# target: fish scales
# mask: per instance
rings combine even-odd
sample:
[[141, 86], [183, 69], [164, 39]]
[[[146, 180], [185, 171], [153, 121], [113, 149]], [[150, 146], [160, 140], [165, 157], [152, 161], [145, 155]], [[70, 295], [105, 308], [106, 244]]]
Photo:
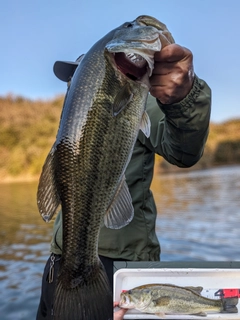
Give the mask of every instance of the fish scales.
[[[56, 286], [53, 309], [54, 319], [63, 320], [106, 320], [112, 318], [112, 295], [104, 269], [98, 257], [98, 239], [101, 225], [103, 221], [108, 227], [117, 228], [124, 226], [132, 219], [133, 209], [128, 189], [124, 177], [124, 173], [131, 156], [140, 127], [147, 136], [150, 129], [148, 117], [145, 113], [145, 108], [149, 85], [148, 79], [153, 69], [153, 52], [161, 50], [160, 32], [163, 25], [154, 18], [142, 16], [130, 23], [126, 23], [111, 32], [97, 42], [85, 55], [74, 73], [69, 90], [66, 96], [56, 140], [45, 162], [39, 184], [38, 193], [38, 207], [44, 220], [49, 221], [60, 203], [62, 208], [63, 232], [63, 241], [62, 256]], [[137, 66], [130, 58], [137, 60]], [[126, 52], [123, 59], [121, 52]], [[129, 51], [131, 55], [127, 57]]]
[[[212, 311], [216, 311], [220, 312], [222, 308], [222, 304], [221, 300], [211, 300], [201, 296], [193, 291], [185, 288], [167, 287], [162, 287], [156, 290], [155, 295], [153, 295], [153, 298], [157, 298], [148, 306], [151, 308], [159, 308], [164, 312], [168, 312], [171, 310], [178, 310], [178, 312], [183, 314], [192, 310], [196, 313], [201, 312], [206, 308], [209, 312]], [[166, 299], [166, 297], [171, 297], [171, 299]], [[159, 298], [160, 295], [164, 298]], [[165, 297], [165, 302], [164, 300]]]
[[[118, 126], [119, 119], [111, 116], [111, 107], [113, 101], [107, 101], [106, 92], [99, 88], [96, 94], [95, 102], [93, 102], [91, 109], [84, 115], [79, 114], [79, 109], [84, 113], [85, 100], [89, 100], [88, 92], [90, 88], [82, 88], [78, 83], [82, 83], [81, 75], [86, 72], [80, 68], [75, 76], [79, 78], [72, 96], [72, 101], [68, 103], [73, 106], [79, 104], [78, 99], [79, 95], [83, 96], [80, 107], [72, 109], [73, 114], [68, 115], [67, 127], [62, 130], [61, 135], [58, 135], [60, 142], [66, 136], [74, 137], [74, 140], [68, 143], [66, 148], [65, 144], [58, 143], [57, 153], [62, 147], [63, 156], [60, 156], [58, 161], [63, 160], [62, 163], [58, 163], [59, 175], [60, 194], [65, 194], [64, 183], [71, 175], [73, 179], [72, 189], [77, 191], [77, 196], [71, 193], [68, 198], [69, 206], [62, 212], [82, 212], [79, 216], [79, 224], [75, 225], [77, 229], [75, 232], [64, 226], [71, 224], [74, 229], [73, 221], [65, 222], [63, 229], [66, 233], [67, 229], [76, 237], [80, 247], [82, 248], [81, 241], [78, 240], [79, 228], [85, 230], [87, 224], [92, 231], [95, 225], [99, 225], [102, 213], [107, 210], [107, 207], [121, 176], [119, 178], [119, 172], [123, 172], [123, 167], [126, 167], [128, 156], [131, 152], [139, 126], [140, 114], [136, 114], [137, 108], [128, 108], [123, 111], [126, 115], [120, 119], [122, 123]], [[108, 83], [102, 87], [108, 87], [113, 94], [110, 98], [114, 97], [113, 90], [121, 85], [114, 75], [104, 80]], [[87, 232], [88, 236], [91, 237], [91, 241], [83, 239], [90, 246], [96, 243], [97, 234], [93, 232]], [[80, 130], [74, 122], [77, 117], [86, 118]], [[64, 154], [68, 157], [69, 151], [74, 150], [70, 162], [75, 165], [69, 166]], [[66, 247], [68, 262], [71, 261], [72, 253], [71, 247]], [[86, 217], [86, 213], [88, 210], [101, 213]], [[94, 64], [99, 63], [102, 69], [104, 65], [103, 61], [99, 61]], [[107, 108], [98, 108], [101, 103]], [[68, 235], [64, 233], [64, 237], [68, 240]], [[93, 252], [88, 247], [86, 251]], [[66, 124], [63, 114], [63, 123]], [[106, 74], [114, 73], [106, 71]], [[77, 116], [74, 110], [78, 110]], [[133, 132], [133, 134], [129, 136], [129, 132]], [[110, 142], [108, 133], [110, 131]], [[101, 69], [101, 74], [105, 71]], [[94, 118], [94, 123], [90, 120]], [[88, 74], [91, 75], [91, 69]], [[107, 135], [107, 139], [103, 138]], [[79, 195], [81, 200], [79, 203]], [[128, 136], [129, 142], [126, 139]]]
[[[88, 114], [85, 124], [81, 130], [81, 136], [75, 145], [71, 144], [67, 146], [67, 151], [65, 144], [59, 144], [57, 150], [61, 153], [67, 153], [67, 155], [61, 155], [58, 160], [59, 176], [57, 178], [60, 188], [60, 198], [62, 198], [63, 224], [63, 238], [65, 239], [63, 248], [62, 263], [58, 281], [64, 284], [66, 288], [72, 287], [73, 288], [81, 282], [93, 276], [93, 267], [89, 271], [89, 266], [93, 266], [98, 270], [99, 262], [97, 256], [97, 241], [99, 233], [99, 227], [102, 217], [102, 212], [106, 212], [107, 208], [121, 177], [119, 174], [127, 163], [126, 159], [131, 150], [136, 133], [131, 137], [128, 144], [126, 140], [126, 130], [132, 131], [132, 123], [139, 120], [133, 111], [126, 110], [127, 118], [134, 118], [130, 121], [123, 121], [121, 126], [116, 126], [116, 119], [113, 118], [109, 110], [98, 108], [98, 104], [94, 103]], [[72, 188], [66, 200], [64, 195], [68, 193], [64, 188], [64, 182], [68, 180], [71, 177]], [[69, 153], [69, 148], [75, 151], [70, 162], [75, 165], [69, 166], [65, 160]], [[111, 137], [110, 141], [103, 138], [107, 131], [111, 131]], [[90, 216], [85, 213], [89, 212], [95, 213]], [[100, 97], [105, 94], [99, 90]], [[90, 121], [93, 117], [95, 119], [94, 124]], [[140, 126], [138, 122], [135, 131]], [[79, 212], [79, 215], [74, 215], [74, 212]], [[74, 126], [70, 125], [71, 131]], [[118, 149], [122, 149], [120, 153]], [[71, 219], [71, 211], [73, 215]]]
[[[72, 177], [72, 187], [71, 192], [66, 200], [66, 205], [62, 201], [63, 212], [68, 212], [66, 219], [71, 221], [66, 221], [63, 228], [64, 232], [70, 231], [70, 234], [75, 236], [80, 248], [84, 248], [80, 242], [85, 241], [91, 246], [96, 243], [97, 234], [93, 232], [87, 232], [89, 238], [89, 242], [84, 235], [83, 240], [79, 241], [79, 234], [89, 225], [90, 230], [100, 223], [102, 216], [102, 212], [106, 211], [120, 178], [119, 174], [126, 165], [126, 160], [134, 142], [136, 132], [130, 137], [129, 142], [125, 138], [128, 131], [132, 132], [133, 121], [135, 124], [136, 131], [139, 126], [139, 115], [134, 114], [136, 110], [126, 109], [127, 117], [132, 121], [122, 121], [121, 125], [116, 124], [117, 119], [113, 118], [109, 110], [103, 108], [99, 108], [99, 103], [93, 103], [92, 109], [88, 113], [85, 126], [81, 129], [81, 137], [76, 139], [76, 143], [71, 143], [66, 148], [65, 144], [59, 144], [57, 148], [62, 155], [59, 156], [58, 165], [59, 178], [57, 177], [60, 187], [60, 197], [67, 193], [63, 187], [65, 181]], [[70, 211], [82, 213], [78, 215], [79, 223], [75, 225], [76, 232], [66, 226], [70, 225], [74, 228], [73, 222], [68, 217]], [[65, 159], [68, 158], [69, 150], [75, 150], [70, 161], [74, 166], [69, 166]], [[71, 247], [66, 247], [67, 258], [73, 257], [76, 258], [72, 253]], [[110, 141], [103, 138], [109, 130], [111, 133]], [[99, 213], [90, 217], [85, 214], [89, 211]], [[70, 124], [71, 132], [75, 127]], [[72, 189], [77, 191], [77, 194], [72, 193]], [[68, 235], [64, 233], [63, 235], [68, 240]], [[92, 249], [87, 248], [87, 251], [92, 252]], [[74, 121], [75, 114], [71, 117]], [[95, 119], [93, 124], [90, 119]], [[99, 92], [100, 96], [105, 93]], [[98, 250], [95, 245], [93, 249]], [[65, 242], [70, 244], [70, 240]], [[79, 196], [81, 200], [79, 203]]]

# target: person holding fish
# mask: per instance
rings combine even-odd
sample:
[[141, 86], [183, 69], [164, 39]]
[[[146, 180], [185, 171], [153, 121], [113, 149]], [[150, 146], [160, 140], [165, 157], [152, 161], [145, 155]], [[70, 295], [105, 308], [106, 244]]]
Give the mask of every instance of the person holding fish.
[[[194, 73], [192, 51], [175, 43], [166, 26], [153, 17], [141, 16], [130, 23], [126, 23], [111, 32], [93, 46], [89, 51], [74, 62], [57, 61], [54, 66], [54, 73], [59, 79], [68, 82], [68, 90], [66, 95], [57, 138], [44, 165], [38, 191], [38, 206], [44, 220], [49, 221], [61, 202], [62, 208], [55, 221], [51, 246], [51, 255], [44, 269], [41, 298], [36, 319], [110, 320], [113, 307], [112, 296], [109, 292], [105, 272], [112, 288], [114, 261], [160, 261], [160, 246], [155, 230], [157, 211], [150, 187], [153, 175], [155, 153], [164, 157], [169, 163], [184, 168], [192, 166], [201, 158], [208, 135], [211, 104], [211, 91], [208, 85]], [[114, 314], [114, 319], [122, 319], [124, 310]], [[82, 107], [76, 110], [79, 101], [82, 101]], [[93, 121], [92, 116], [99, 117], [98, 121]], [[98, 115], [103, 105], [105, 111]], [[136, 45], [137, 38], [140, 44], [136, 50]], [[89, 101], [92, 105], [86, 111]], [[80, 139], [75, 145], [75, 139]], [[71, 310], [67, 307], [71, 303]], [[100, 257], [101, 264], [96, 254]]]

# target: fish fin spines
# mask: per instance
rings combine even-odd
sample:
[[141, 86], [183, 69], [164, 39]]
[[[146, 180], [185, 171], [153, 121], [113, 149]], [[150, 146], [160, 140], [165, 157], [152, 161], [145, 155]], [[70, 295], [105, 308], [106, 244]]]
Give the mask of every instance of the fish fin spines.
[[133, 218], [134, 214], [134, 209], [132, 204], [132, 200], [127, 184], [124, 176], [115, 195], [104, 217], [104, 223], [106, 227], [113, 229], [119, 229], [125, 226], [130, 223]]
[[56, 185], [54, 177], [54, 153], [52, 148], [47, 157], [43, 167], [39, 182], [37, 194], [37, 203], [39, 211], [44, 221], [49, 222], [52, 218], [56, 211], [60, 203], [60, 199], [58, 194]]
[[84, 283], [73, 288], [65, 288], [61, 280], [57, 281], [54, 299], [53, 310], [54, 316], [54, 320], [113, 320], [113, 298], [109, 284], [107, 276], [102, 265], [97, 275], [94, 276], [94, 279], [90, 279]]
[[202, 293], [203, 289], [203, 287], [199, 286], [196, 287], [192, 286], [186, 286], [185, 288], [195, 292], [200, 295]]

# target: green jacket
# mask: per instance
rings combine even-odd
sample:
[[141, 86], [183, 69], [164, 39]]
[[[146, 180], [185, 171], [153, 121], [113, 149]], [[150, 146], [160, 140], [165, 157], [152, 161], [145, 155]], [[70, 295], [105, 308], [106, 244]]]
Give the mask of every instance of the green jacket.
[[[163, 105], [150, 95], [147, 102], [147, 112], [151, 121], [151, 133], [150, 138], [146, 138], [142, 132], [140, 132], [133, 152], [131, 160], [126, 171], [126, 180], [131, 194], [134, 207], [134, 217], [130, 224], [123, 228], [118, 230], [109, 229], [103, 226], [100, 233], [99, 244], [99, 254], [108, 257], [115, 259], [151, 261], [158, 261], [160, 258], [160, 245], [155, 232], [155, 225], [157, 213], [156, 207], [150, 187], [153, 177], [154, 161], [155, 153], [161, 155], [169, 162], [180, 167], [189, 167], [193, 165], [201, 158], [208, 133], [210, 115], [211, 97], [211, 92], [207, 84], [202, 80], [195, 76], [193, 88], [185, 99], [178, 103], [170, 105]], [[59, 212], [54, 224], [53, 237], [51, 245], [51, 252], [61, 255], [62, 239], [61, 215]]]

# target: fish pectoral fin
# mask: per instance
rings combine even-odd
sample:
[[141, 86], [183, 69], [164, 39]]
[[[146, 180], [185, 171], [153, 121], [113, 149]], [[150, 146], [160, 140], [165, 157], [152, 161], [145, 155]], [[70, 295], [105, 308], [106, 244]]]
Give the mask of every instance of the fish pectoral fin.
[[143, 114], [141, 121], [140, 128], [140, 129], [148, 139], [150, 136], [151, 124], [150, 119], [146, 111]]
[[191, 286], [187, 286], [184, 288], [189, 289], [199, 294], [201, 294], [201, 293], [203, 289], [203, 287], [199, 286], [197, 287]]
[[129, 85], [127, 84], [125, 84], [123, 88], [120, 89], [114, 100], [112, 112], [113, 116], [117, 116], [120, 112], [124, 110], [126, 107], [131, 101], [133, 97], [133, 94]]
[[45, 222], [49, 222], [52, 218], [58, 207], [60, 203], [60, 199], [58, 194], [54, 177], [54, 146], [49, 153], [44, 164], [40, 178], [38, 187], [37, 196], [37, 203], [39, 211], [42, 217]]
[[152, 302], [153, 302], [155, 306], [168, 306], [171, 300], [171, 297], [167, 296], [162, 296], [164, 297], [160, 297], [152, 300]]
[[114, 197], [104, 217], [104, 223], [107, 228], [115, 229], [119, 229], [125, 226], [130, 223], [133, 218], [134, 214], [134, 209], [132, 203], [132, 199], [124, 176]]

